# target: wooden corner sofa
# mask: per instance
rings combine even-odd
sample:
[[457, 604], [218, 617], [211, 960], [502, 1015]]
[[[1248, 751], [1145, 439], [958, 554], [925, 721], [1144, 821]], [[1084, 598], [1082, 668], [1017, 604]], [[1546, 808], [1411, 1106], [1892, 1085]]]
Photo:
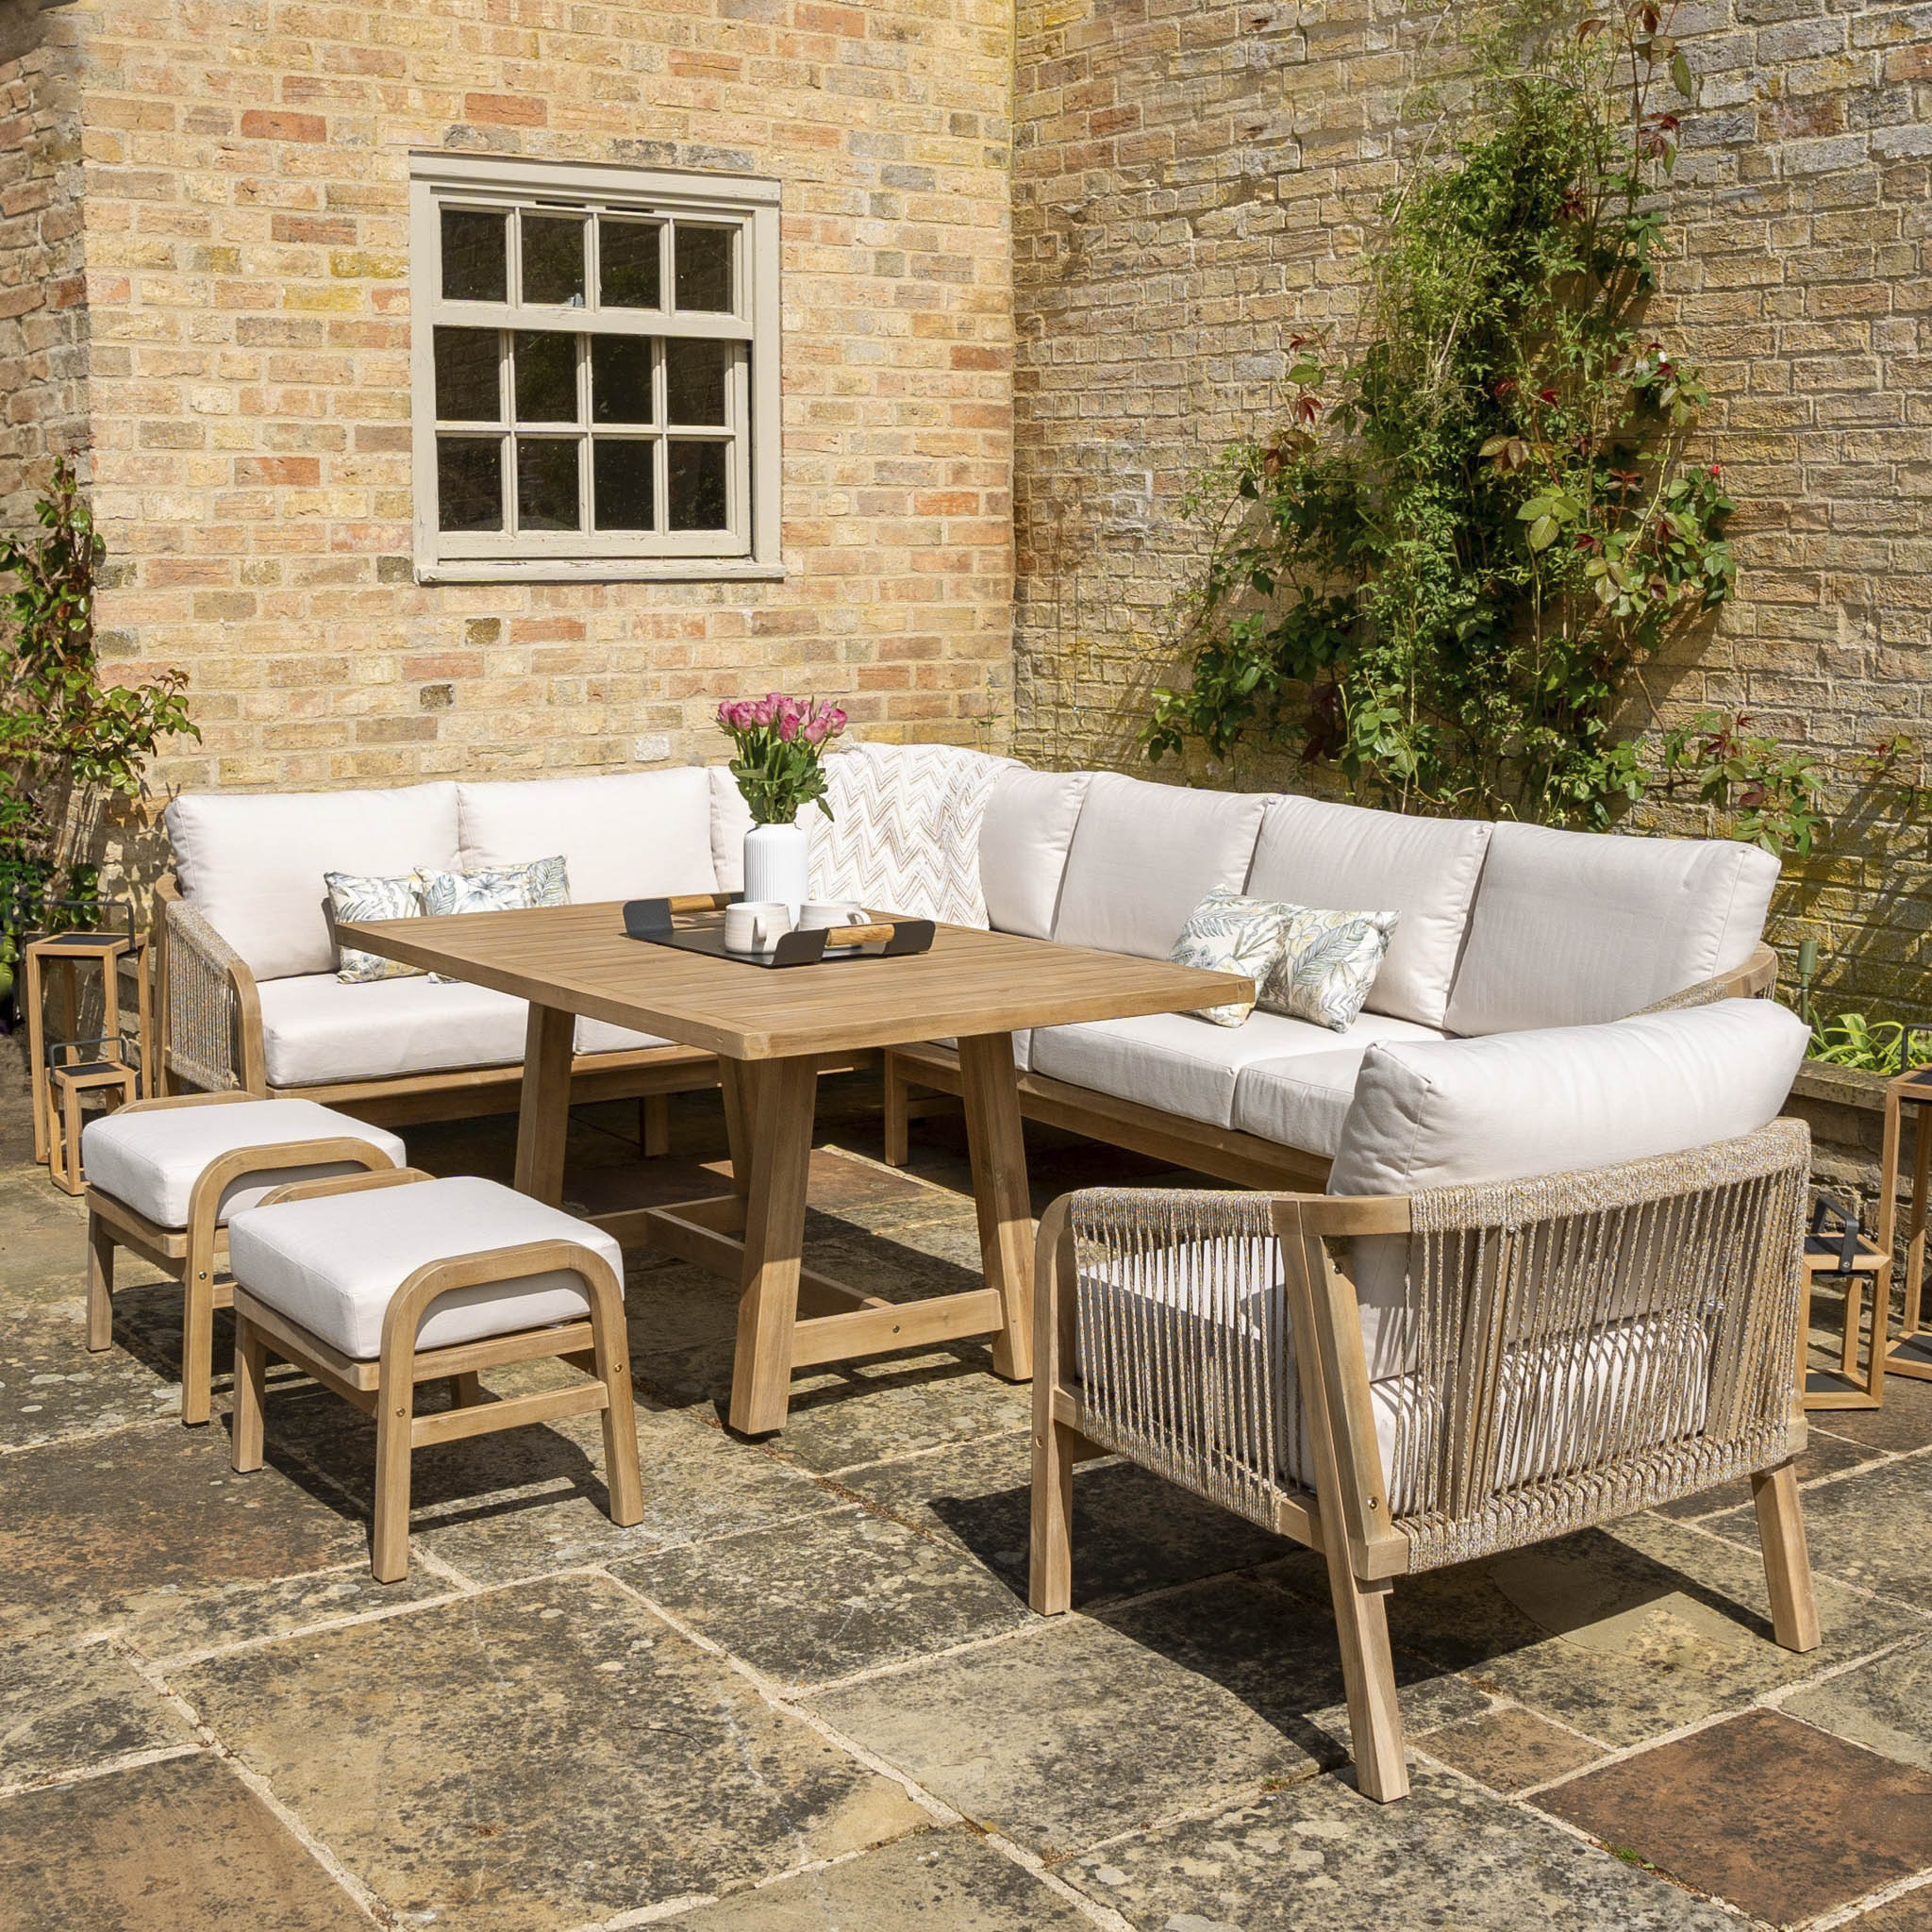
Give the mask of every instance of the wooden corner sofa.
[[[1574, 834], [1509, 824], [1417, 819], [1294, 796], [1192, 791], [1108, 774], [1048, 773], [957, 746], [863, 744], [829, 761], [830, 822], [808, 813], [815, 895], [1141, 957], [1166, 957], [1191, 909], [1216, 885], [1324, 908], [1397, 909], [1402, 916], [1364, 1013], [1344, 1034], [1259, 1011], [1234, 1029], [1178, 1015], [1050, 1028], [1015, 1041], [1026, 1116], [1246, 1186], [1321, 1187], [1369, 1044], [1612, 1022], [1648, 1009], [1769, 991], [1776, 959], [1759, 941], [1777, 861], [1740, 843]], [[300, 794], [185, 794], [167, 808], [178, 876], [157, 893], [158, 1061], [165, 1090], [231, 1088], [313, 1099], [386, 1125], [514, 1108], [526, 1027], [524, 1003], [482, 988], [416, 977], [341, 983], [321, 879], [330, 870], [385, 876], [433, 866], [468, 870], [562, 854], [574, 902], [737, 890], [747, 811], [725, 770], [695, 767], [658, 773]], [[718, 1084], [712, 1056], [591, 1020], [577, 1022], [575, 1099], [641, 1098], [647, 1150], [663, 1150], [665, 1095]], [[961, 1091], [958, 1056], [949, 1041], [885, 1055], [887, 1158], [904, 1162], [910, 1120]]]

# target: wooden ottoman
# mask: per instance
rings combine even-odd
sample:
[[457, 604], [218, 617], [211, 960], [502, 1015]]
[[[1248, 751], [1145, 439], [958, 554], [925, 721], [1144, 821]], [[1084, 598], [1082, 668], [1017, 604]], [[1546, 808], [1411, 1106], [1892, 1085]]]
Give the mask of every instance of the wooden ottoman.
[[[243, 1473], [262, 1465], [266, 1364], [271, 1357], [288, 1359], [376, 1420], [373, 1570], [379, 1582], [400, 1581], [408, 1572], [411, 1450], [417, 1446], [601, 1410], [610, 1517], [621, 1527], [641, 1521], [642, 1499], [622, 1294], [622, 1250], [604, 1231], [490, 1180], [463, 1177], [439, 1179], [409, 1169], [291, 1185], [234, 1220], [230, 1233], [237, 1355], [232, 1467]], [[589, 1381], [501, 1399], [487, 1396], [476, 1377], [486, 1369], [554, 1356], [583, 1371]], [[414, 1414], [415, 1385], [447, 1380], [455, 1406], [425, 1416]]]
[[81, 1141], [89, 1223], [88, 1347], [98, 1352], [111, 1345], [114, 1250], [125, 1246], [183, 1283], [184, 1296], [181, 1413], [185, 1424], [209, 1420], [213, 1314], [229, 1304], [229, 1285], [216, 1280], [217, 1262], [226, 1249], [228, 1218], [284, 1183], [400, 1167], [407, 1159], [405, 1144], [396, 1135], [304, 1099], [267, 1099], [239, 1091], [131, 1101], [86, 1125]]

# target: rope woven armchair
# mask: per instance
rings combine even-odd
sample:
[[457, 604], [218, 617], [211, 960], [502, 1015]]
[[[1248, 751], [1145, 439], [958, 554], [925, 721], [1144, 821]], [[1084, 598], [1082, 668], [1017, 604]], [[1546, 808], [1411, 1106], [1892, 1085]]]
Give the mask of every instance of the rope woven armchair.
[[1523, 1178], [1344, 1196], [1097, 1189], [1061, 1198], [1039, 1230], [1031, 1602], [1048, 1615], [1071, 1607], [1071, 1477], [1074, 1462], [1112, 1452], [1324, 1555], [1338, 1625], [1358, 1781], [1367, 1795], [1392, 1801], [1408, 1789], [1385, 1608], [1393, 1578], [1521, 1547], [1747, 1475], [1754, 1485], [1776, 1641], [1801, 1652], [1820, 1641], [1791, 1460], [1806, 1440], [1794, 1377], [1809, 1138], [1802, 1123], [1775, 1118], [1752, 1131], [1664, 1155]]

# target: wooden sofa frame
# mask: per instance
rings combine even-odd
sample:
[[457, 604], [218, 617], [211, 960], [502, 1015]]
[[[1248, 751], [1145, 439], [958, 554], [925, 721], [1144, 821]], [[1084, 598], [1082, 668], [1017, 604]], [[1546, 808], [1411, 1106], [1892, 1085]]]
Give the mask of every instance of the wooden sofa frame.
[[[1022, 1117], [1243, 1187], [1319, 1191], [1325, 1186], [1330, 1163], [1320, 1156], [1234, 1128], [1219, 1126], [1029, 1072], [1019, 1076]], [[902, 1167], [909, 1160], [909, 1123], [914, 1119], [957, 1108], [963, 1091], [957, 1050], [935, 1043], [884, 1050], [885, 1161]], [[1644, 1011], [1657, 1011], [1738, 997], [1768, 997], [1776, 985], [1776, 953], [1761, 942], [1742, 966], [1672, 995]]]

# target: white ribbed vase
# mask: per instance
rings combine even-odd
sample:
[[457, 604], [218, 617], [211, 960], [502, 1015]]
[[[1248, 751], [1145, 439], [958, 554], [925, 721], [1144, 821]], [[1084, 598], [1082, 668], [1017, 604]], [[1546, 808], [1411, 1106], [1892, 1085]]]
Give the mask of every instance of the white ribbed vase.
[[809, 899], [808, 835], [803, 828], [791, 824], [757, 824], [745, 837], [743, 846], [743, 897], [748, 901], [775, 901], [787, 905], [795, 925], [802, 907]]

